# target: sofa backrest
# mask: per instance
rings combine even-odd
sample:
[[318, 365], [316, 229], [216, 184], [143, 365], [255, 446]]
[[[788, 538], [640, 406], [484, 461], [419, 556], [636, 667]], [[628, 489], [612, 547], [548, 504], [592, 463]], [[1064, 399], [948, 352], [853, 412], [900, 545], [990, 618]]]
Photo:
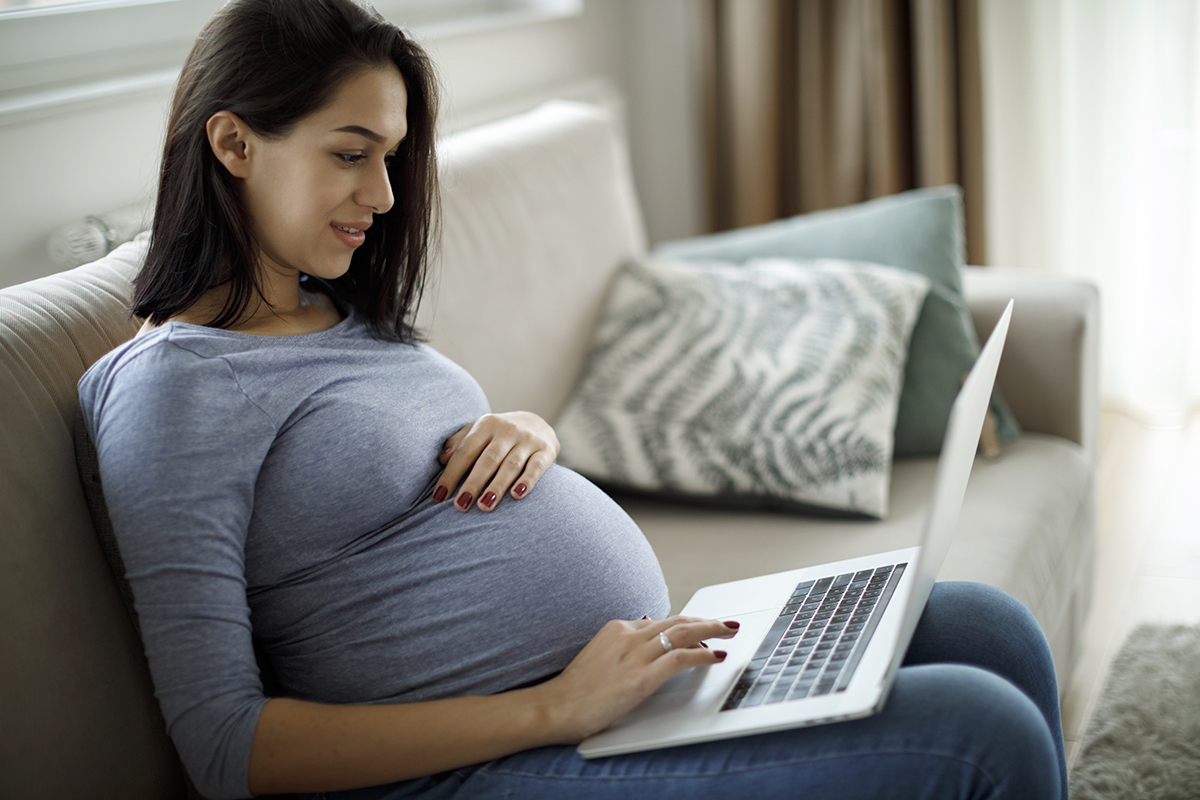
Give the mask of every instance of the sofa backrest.
[[150, 798], [177, 796], [183, 784], [151, 687], [142, 651], [95, 536], [76, 469], [72, 432], [78, 402], [76, 384], [86, 368], [103, 354], [135, 333], [138, 323], [127, 320], [129, 280], [144, 255], [144, 243], [128, 243], [98, 262], [0, 291], [0, 541], [0, 711], [6, 732], [0, 742], [0, 796]]
[[441, 146], [444, 233], [441, 257], [432, 267], [430, 283], [417, 319], [433, 346], [468, 370], [480, 382], [495, 411], [531, 410], [552, 421], [565, 402], [582, 369], [609, 282], [622, 261], [645, 252], [644, 234], [622, 138], [608, 113], [592, 105], [553, 101], [534, 111], [457, 134]]
[[[183, 796], [183, 782], [152, 689], [142, 650], [95, 535], [77, 473], [72, 433], [78, 402], [76, 384], [89, 365], [136, 332], [138, 323], [127, 319], [131, 279], [145, 255], [146, 243], [134, 241], [89, 265], [0, 291], [0, 633], [0, 722], [0, 797], [159, 798]], [[604, 112], [581, 104], [557, 103], [511, 119], [455, 135], [441, 144], [443, 185], [443, 252], [436, 261], [420, 319], [433, 344], [477, 376], [497, 410], [525, 408], [552, 418], [566, 398], [581, 367], [608, 280], [623, 259], [645, 248], [640, 219], [617, 126]]]

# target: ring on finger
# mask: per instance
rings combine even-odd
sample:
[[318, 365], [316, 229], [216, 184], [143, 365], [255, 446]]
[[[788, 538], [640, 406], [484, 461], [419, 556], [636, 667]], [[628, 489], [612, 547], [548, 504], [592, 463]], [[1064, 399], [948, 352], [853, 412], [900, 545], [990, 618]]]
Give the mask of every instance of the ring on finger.
[[669, 653], [675, 648], [666, 633], [665, 631], [658, 634], [659, 643], [664, 647], [664, 653]]

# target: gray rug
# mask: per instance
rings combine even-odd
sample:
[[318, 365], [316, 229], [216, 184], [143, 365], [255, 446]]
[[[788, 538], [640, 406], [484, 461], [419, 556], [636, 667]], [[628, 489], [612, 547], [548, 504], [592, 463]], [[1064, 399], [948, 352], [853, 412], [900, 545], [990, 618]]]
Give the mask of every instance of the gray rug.
[[1200, 627], [1142, 625], [1131, 634], [1117, 656], [1085, 736], [1082, 749], [1070, 777], [1071, 800], [1194, 800], [1200, 797]]

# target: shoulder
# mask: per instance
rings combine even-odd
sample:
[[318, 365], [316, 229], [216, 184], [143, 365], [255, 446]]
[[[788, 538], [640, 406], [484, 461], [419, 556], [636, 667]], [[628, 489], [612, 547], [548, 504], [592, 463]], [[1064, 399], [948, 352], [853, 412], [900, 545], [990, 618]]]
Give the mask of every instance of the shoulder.
[[[174, 375], [187, 373], [207, 366], [211, 369], [220, 365], [213, 360], [220, 358], [221, 353], [204, 341], [204, 337], [189, 336], [186, 331], [182, 333], [169, 323], [141, 334], [110, 351], [93, 364], [83, 375], [79, 383], [81, 391], [97, 389], [116, 380], [145, 382], [151, 384], [160, 384]], [[156, 380], [145, 381], [152, 374]]]
[[201, 331], [168, 323], [136, 337], [112, 350], [89, 368], [79, 381], [79, 399], [90, 431], [95, 437], [97, 421], [101, 415], [129, 412], [145, 419], [172, 409], [183, 412], [194, 409], [208, 416], [230, 410], [231, 406], [252, 404], [243, 392], [237, 375], [226, 357], [230, 349], [219, 336], [210, 336]]

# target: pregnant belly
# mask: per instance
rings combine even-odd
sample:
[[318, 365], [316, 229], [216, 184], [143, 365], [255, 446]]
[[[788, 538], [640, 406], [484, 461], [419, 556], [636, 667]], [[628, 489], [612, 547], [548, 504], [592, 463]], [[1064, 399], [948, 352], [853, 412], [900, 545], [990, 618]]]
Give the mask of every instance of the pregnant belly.
[[450, 502], [427, 503], [373, 540], [369, 547], [281, 590], [262, 594], [254, 602], [254, 622], [288, 695], [327, 702], [371, 702], [426, 699], [501, 691], [560, 671], [607, 620], [665, 616], [670, 605], [657, 559], [635, 523], [608, 496], [572, 471], [555, 465], [520, 502], [506, 497], [492, 513], [456, 511]]

